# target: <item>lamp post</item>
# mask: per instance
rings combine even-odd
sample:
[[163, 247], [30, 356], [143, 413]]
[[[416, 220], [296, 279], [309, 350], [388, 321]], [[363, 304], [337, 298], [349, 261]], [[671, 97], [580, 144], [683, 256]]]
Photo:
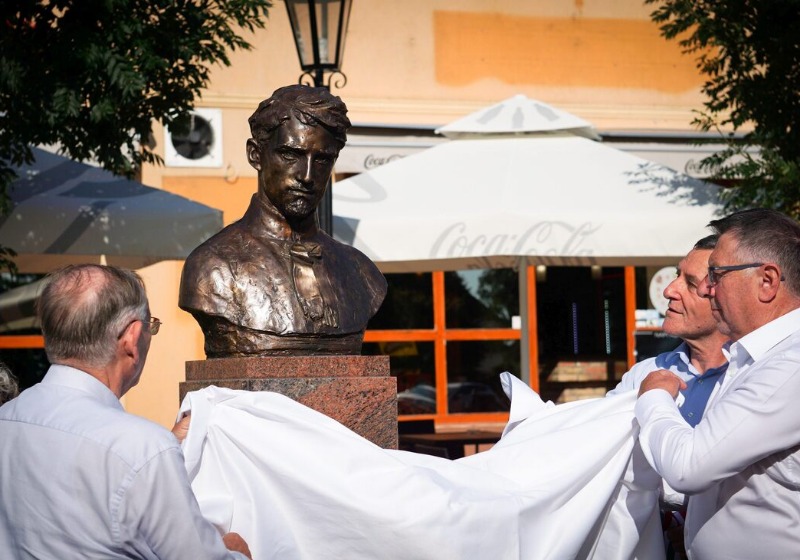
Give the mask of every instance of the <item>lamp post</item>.
[[[337, 88], [342, 88], [346, 83], [346, 76], [340, 71], [348, 22], [353, 0], [285, 0], [286, 6], [301, 67], [303, 71], [298, 82], [330, 89], [332, 84]], [[325, 194], [318, 208], [318, 215], [321, 229], [333, 237], [332, 192], [330, 179]]]

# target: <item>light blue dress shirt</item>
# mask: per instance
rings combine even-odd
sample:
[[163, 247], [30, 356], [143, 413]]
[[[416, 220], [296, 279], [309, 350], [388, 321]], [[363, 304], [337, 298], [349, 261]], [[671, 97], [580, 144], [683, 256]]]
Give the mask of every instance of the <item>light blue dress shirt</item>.
[[226, 549], [218, 531], [203, 518], [190, 487], [178, 441], [168, 430], [144, 419], [125, 413], [115, 395], [97, 379], [81, 371], [63, 366], [52, 366], [42, 382], [0, 407], [0, 556], [5, 559], [104, 559], [128, 558], [185, 560], [245, 558]]
[[728, 367], [727, 363], [717, 368], [713, 368], [701, 373], [691, 364], [688, 345], [684, 341], [676, 349], [642, 361], [634, 365], [623, 377], [617, 386], [606, 394], [610, 396], [632, 390], [637, 390], [646, 376], [653, 371], [661, 369], [668, 370], [674, 373], [687, 383], [687, 388], [680, 392], [683, 396], [679, 405], [681, 414], [687, 422], [694, 427], [701, 420], [709, 398], [714, 388], [723, 378]]

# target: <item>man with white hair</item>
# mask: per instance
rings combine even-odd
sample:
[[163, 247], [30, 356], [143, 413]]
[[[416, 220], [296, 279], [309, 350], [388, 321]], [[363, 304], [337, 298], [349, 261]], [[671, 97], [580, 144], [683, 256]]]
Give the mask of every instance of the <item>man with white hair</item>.
[[0, 405], [17, 396], [18, 392], [18, 384], [8, 368], [4, 363], [0, 362]]
[[683, 339], [676, 349], [639, 362], [625, 374], [620, 382], [608, 395], [613, 395], [638, 388], [645, 377], [654, 370], [663, 369], [672, 371], [687, 383], [687, 388], [682, 391], [683, 399], [679, 410], [688, 424], [694, 426], [700, 421], [714, 385], [723, 377], [728, 365], [721, 349], [728, 337], [719, 332], [708, 299], [698, 293], [707, 273], [708, 260], [717, 242], [717, 235], [710, 235], [698, 241], [677, 266], [677, 276], [664, 290], [663, 295], [669, 302], [662, 328], [665, 333]]

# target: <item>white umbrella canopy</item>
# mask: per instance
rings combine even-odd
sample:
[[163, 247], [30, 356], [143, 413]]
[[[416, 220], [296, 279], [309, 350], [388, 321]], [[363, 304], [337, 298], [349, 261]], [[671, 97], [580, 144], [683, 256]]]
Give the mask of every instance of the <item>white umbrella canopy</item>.
[[558, 132], [566, 132], [600, 141], [600, 136], [589, 122], [567, 112], [522, 95], [516, 95], [506, 100], [473, 113], [437, 129], [436, 132], [452, 139], [487, 136], [497, 134], [501, 135]]
[[16, 169], [20, 178], [13, 183], [10, 190], [12, 209], [8, 215], [0, 218], [0, 243], [15, 250], [19, 255], [13, 259], [20, 272], [43, 273], [67, 264], [88, 262], [105, 263], [131, 268], [139, 268], [164, 260], [183, 260], [195, 247], [222, 228], [222, 215], [221, 211], [170, 193], [119, 177], [101, 169], [77, 162], [40, 149], [34, 149], [35, 163]]
[[705, 227], [719, 209], [716, 186], [571, 133], [500, 134], [493, 132], [480, 138], [472, 131], [469, 139], [453, 140], [334, 184], [334, 231], [340, 239], [353, 244], [377, 263], [384, 272], [443, 270], [512, 266], [522, 262], [551, 265], [672, 265], [708, 232]]

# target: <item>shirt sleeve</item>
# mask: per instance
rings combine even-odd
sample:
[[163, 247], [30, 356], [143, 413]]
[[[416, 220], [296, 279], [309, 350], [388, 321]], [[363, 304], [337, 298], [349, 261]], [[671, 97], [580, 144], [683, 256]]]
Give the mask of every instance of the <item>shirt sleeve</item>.
[[117, 514], [119, 535], [123, 548], [134, 551], [145, 558], [159, 558], [203, 560], [244, 559], [245, 555], [227, 550], [218, 531], [211, 523], [204, 519], [188, 481], [180, 450], [176, 447], [162, 452], [146, 463], [139, 471], [132, 474], [128, 488], [119, 490], [122, 495]]
[[648, 461], [673, 489], [689, 494], [701, 492], [717, 482], [735, 475], [762, 459], [774, 453], [788, 449], [800, 443], [800, 416], [796, 412], [796, 395], [800, 394], [800, 368], [795, 360], [777, 356], [767, 362], [753, 367], [741, 374], [746, 376], [717, 398], [707, 411], [702, 421], [694, 429], [685, 423], [672, 397], [664, 390], [650, 390], [639, 398], [635, 407], [635, 414], [641, 428], [640, 441]]
[[606, 396], [618, 395], [628, 391], [637, 390], [645, 376], [652, 371], [659, 369], [656, 365], [654, 358], [650, 358], [634, 365], [629, 371], [625, 373], [620, 381], [615, 388], [609, 391]]

